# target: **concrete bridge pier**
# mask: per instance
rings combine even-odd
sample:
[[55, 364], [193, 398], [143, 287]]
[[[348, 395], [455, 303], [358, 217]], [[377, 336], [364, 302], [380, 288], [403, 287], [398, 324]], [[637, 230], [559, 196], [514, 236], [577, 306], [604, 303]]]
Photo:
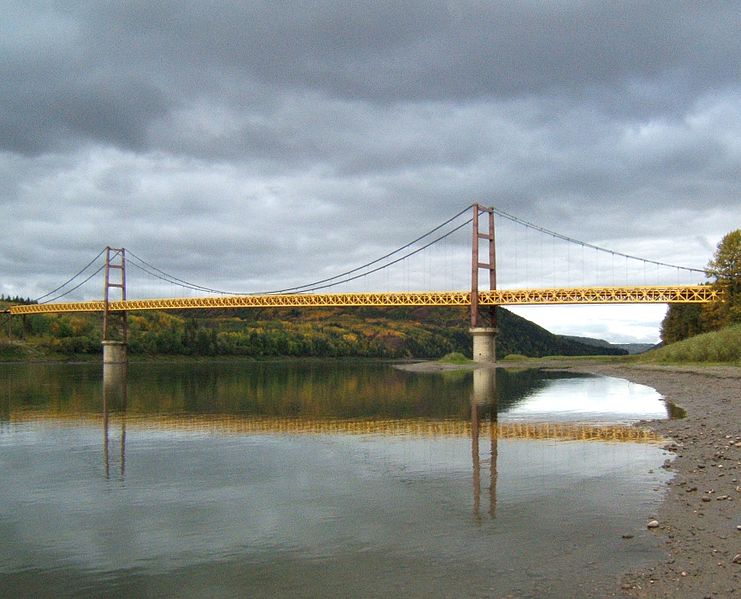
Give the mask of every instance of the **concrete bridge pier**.
[[103, 362], [104, 366], [118, 364], [127, 364], [127, 344], [122, 341], [102, 340], [103, 352]]
[[475, 362], [488, 363], [495, 363], [496, 359], [495, 355], [497, 328], [493, 327], [474, 327], [470, 329], [473, 340], [473, 359]]

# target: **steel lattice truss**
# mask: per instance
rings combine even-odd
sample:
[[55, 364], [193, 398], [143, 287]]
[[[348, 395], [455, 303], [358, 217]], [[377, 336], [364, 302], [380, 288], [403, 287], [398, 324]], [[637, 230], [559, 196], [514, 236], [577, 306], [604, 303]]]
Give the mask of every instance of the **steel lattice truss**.
[[[195, 298], [147, 299], [115, 301], [109, 303], [109, 311], [123, 311], [286, 307], [399, 306], [471, 306], [471, 293], [466, 291], [401, 292], [257, 295], [217, 296]], [[479, 292], [479, 305], [615, 304], [660, 303], [703, 303], [720, 300], [719, 290], [707, 285], [677, 286], [599, 287], [492, 290]], [[10, 306], [10, 313], [15, 315], [49, 313], [86, 312], [102, 312], [106, 306], [103, 301], [39, 304]]]

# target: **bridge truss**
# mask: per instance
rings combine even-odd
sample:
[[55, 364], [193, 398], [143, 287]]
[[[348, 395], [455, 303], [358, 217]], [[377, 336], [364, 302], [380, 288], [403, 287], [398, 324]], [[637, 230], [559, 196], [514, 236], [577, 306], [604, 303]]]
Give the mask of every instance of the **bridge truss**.
[[[160, 298], [125, 300], [108, 302], [98, 301], [20, 305], [9, 307], [9, 313], [13, 315], [54, 313], [119, 311], [123, 312], [155, 310], [221, 309], [250, 308], [386, 306], [471, 306], [471, 291], [401, 292], [246, 295], [176, 298]], [[715, 301], [720, 299], [718, 290], [708, 285], [679, 285], [669, 286], [591, 287], [498, 290], [478, 291], [478, 302], [479, 306], [520, 305], [699, 303]]]

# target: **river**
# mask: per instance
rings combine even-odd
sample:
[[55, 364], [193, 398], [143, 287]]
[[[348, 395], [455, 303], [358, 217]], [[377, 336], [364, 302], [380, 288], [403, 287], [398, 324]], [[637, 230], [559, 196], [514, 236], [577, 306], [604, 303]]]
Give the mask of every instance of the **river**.
[[655, 390], [620, 379], [540, 370], [485, 370], [422, 374], [401, 371], [384, 362], [290, 361], [282, 362], [238, 362], [134, 363], [104, 379], [100, 364], [2, 364], [0, 370], [0, 583], [8, 597], [590, 597], [593, 586], [653, 557], [657, 549], [644, 523], [660, 501], [666, 474], [660, 467], [666, 456], [656, 437], [629, 425], [639, 419], [667, 417], [667, 408]]

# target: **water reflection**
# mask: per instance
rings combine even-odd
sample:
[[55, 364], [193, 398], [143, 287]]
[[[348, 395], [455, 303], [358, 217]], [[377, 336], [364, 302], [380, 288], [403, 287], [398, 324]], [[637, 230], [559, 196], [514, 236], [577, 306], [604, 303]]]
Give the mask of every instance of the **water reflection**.
[[[590, 377], [567, 377], [565, 383], [554, 374], [485, 370], [442, 376], [411, 375], [380, 364], [343, 364], [137, 365], [104, 373], [87, 365], [0, 368], [0, 476], [0, 561], [7, 595], [50, 597], [61, 588], [73, 589], [77, 597], [126, 596], [378, 597], [395, 588], [406, 597], [485, 596], [589, 597], [573, 592], [573, 572], [589, 572], [590, 577], [625, 565], [641, 542], [640, 531], [629, 548], [619, 540], [650, 508], [662, 453], [641, 430], [625, 425], [601, 426], [605, 410], [584, 422], [562, 410], [549, 421], [537, 421], [528, 398], [552, 387], [565, 398], [580, 392], [569, 381], [639, 393], [614, 378], [598, 384]], [[665, 410], [655, 395], [645, 391], [639, 417]]]
[[128, 395], [128, 365], [124, 363], [104, 364], [103, 385], [103, 413], [102, 417], [103, 423], [103, 449], [105, 478], [110, 480], [110, 467], [111, 463], [109, 438], [110, 416], [112, 411], [120, 415], [119, 466], [119, 476], [122, 481], [125, 475], [126, 459], [126, 415]]
[[[498, 439], [511, 439], [646, 442], [652, 443], [661, 440], [655, 433], [625, 425], [598, 425], [576, 421], [542, 422], [525, 419], [507, 421], [514, 414], [542, 413], [530, 408], [541, 402], [542, 391], [550, 386], [555, 388], [554, 394], [558, 396], [558, 387], [563, 381], [556, 380], [537, 385], [535, 391], [516, 402], [505, 402], [504, 421], [499, 421], [501, 393], [497, 386], [497, 374], [510, 383], [507, 393], [513, 389], [532, 389], [533, 385], [512, 385], [515, 375], [493, 369], [476, 369], [471, 374], [469, 421], [454, 418], [340, 418], [293, 416], [289, 415], [217, 414], [167, 412], [128, 414], [128, 370], [126, 365], [106, 365], [103, 380], [103, 453], [105, 478], [109, 479], [117, 459], [119, 476], [122, 481], [126, 470], [126, 444], [127, 424], [137, 429], [168, 431], [249, 435], [335, 435], [339, 434], [383, 436], [444, 437], [467, 436], [471, 441], [471, 472], [474, 518], [479, 522], [482, 516], [481, 499], [488, 487], [488, 516], [496, 517]], [[112, 430], [114, 419], [119, 431], [116, 458], [112, 454]], [[488, 484], [482, 483], [482, 472], [486, 472], [487, 462], [489, 471]], [[488, 450], [482, 457], [481, 442], [488, 439]], [[582, 407], [582, 414], [592, 413]], [[554, 408], [551, 418], [560, 411]], [[531, 373], [525, 373], [529, 382]]]
[[[280, 377], [268, 377], [260, 367], [256, 379], [268, 389], [276, 387], [282, 400], [268, 406], [263, 390], [255, 389], [255, 397], [234, 405], [234, 398], [224, 394], [224, 382], [216, 376], [206, 376], [206, 383], [199, 379], [167, 382], [154, 368], [156, 386], [147, 385], [145, 394], [139, 386], [134, 403], [137, 410], [131, 414], [129, 396], [130, 373], [127, 364], [109, 364], [104, 367], [102, 386], [102, 410], [104, 479], [109, 480], [114, 470], [122, 482], [126, 474], [127, 427], [137, 430], [253, 435], [352, 435], [434, 437], [470, 437], [473, 519], [482, 520], [482, 496], [488, 492], [488, 517], [495, 518], [497, 509], [498, 441], [502, 439], [656, 442], [660, 438], [654, 433], [623, 424], [602, 425], [589, 421], [604, 419], [609, 408], [614, 419], [643, 410], [641, 415], [660, 416], [665, 408], [646, 408], [647, 387], [615, 385], [616, 380], [564, 374], [561, 379], [531, 371], [505, 371], [485, 368], [445, 377], [417, 377], [412, 381], [395, 371], [390, 374], [405, 391], [413, 390], [426, 397], [429, 390], [422, 380], [451, 388], [443, 397], [448, 401], [412, 399], [418, 407], [411, 411], [396, 402], [406, 399], [404, 392], [376, 396], [381, 407], [370, 405], [367, 395], [379, 393], [377, 384], [367, 385], [373, 377], [362, 381], [344, 378], [338, 387], [352, 391], [364, 407], [361, 413], [349, 408], [350, 400], [341, 400], [338, 409], [336, 394], [325, 398], [317, 389], [331, 388], [341, 379], [331, 375], [329, 383], [320, 381], [321, 369], [310, 369], [310, 386], [290, 368], [288, 379], [295, 382], [297, 388], [289, 392]], [[90, 417], [81, 411], [77, 393], [70, 393], [73, 402], [65, 402], [63, 397], [41, 409], [13, 411], [9, 390], [2, 407], [3, 421], [19, 421], [28, 416], [81, 422]], [[467, 382], [469, 391], [468, 414], [463, 414], [458, 399]], [[184, 411], [175, 389], [191, 390], [199, 395], [186, 401]], [[216, 413], [200, 399], [201, 394], [228, 411]], [[299, 402], [284, 399], [298, 394], [302, 396]], [[482, 453], [481, 443], [488, 441], [488, 449]], [[227, 382], [234, 374], [227, 368]], [[226, 390], [236, 383], [226, 382]], [[483, 481], [488, 466], [488, 482]], [[332, 407], [324, 405], [335, 398]]]
[[[338, 362], [264, 363], [129, 364], [127, 414], [140, 416], [170, 414], [197, 416], [238, 415], [270, 419], [407, 420], [468, 421], [474, 373], [468, 372], [422, 375], [400, 371], [380, 363], [348, 363]], [[501, 421], [553, 422], [568, 419], [584, 422], [586, 413], [575, 411], [573, 401], [582, 395], [581, 386], [588, 387], [593, 396], [587, 408], [601, 397], [610, 397], [599, 409], [604, 421], [610, 423], [668, 416], [666, 406], [655, 391], [620, 380], [566, 372], [551, 372], [532, 369], [515, 371], [501, 369], [496, 375], [497, 408]], [[58, 365], [50, 364], [20, 365], [0, 366], [0, 396], [11, 398], [0, 413], [0, 419], [9, 420], [17, 415], [64, 418], [100, 412], [100, 366], [96, 364]], [[552, 392], [559, 398], [550, 402], [557, 414], [542, 412], [543, 403]], [[635, 396], [638, 401], [625, 404], [625, 397]]]
[[480, 508], [481, 492], [480, 423], [488, 413], [489, 421], [490, 456], [489, 516], [494, 519], [496, 510], [497, 454], [497, 406], [496, 383], [496, 369], [476, 369], [473, 374], [473, 385], [471, 397], [471, 431], [473, 498], [473, 509], [474, 517], [478, 522], [481, 518]]

